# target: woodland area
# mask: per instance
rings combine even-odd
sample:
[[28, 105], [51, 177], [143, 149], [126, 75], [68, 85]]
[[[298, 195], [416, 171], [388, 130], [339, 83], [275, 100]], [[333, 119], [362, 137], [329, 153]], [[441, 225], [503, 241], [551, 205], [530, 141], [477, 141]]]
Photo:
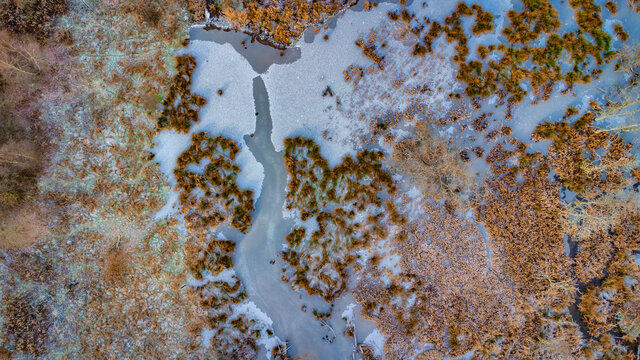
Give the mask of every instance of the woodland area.
[[[182, 45], [190, 17], [187, 2], [99, 1], [33, 0], [2, 0], [0, 4], [0, 172], [1, 324], [1, 358], [96, 357], [101, 358], [142, 356], [157, 358], [186, 351], [195, 336], [190, 336], [190, 326], [199, 319], [194, 295], [180, 288], [184, 281], [184, 264], [180, 258], [181, 243], [174, 227], [165, 221], [153, 223], [148, 220], [163, 201], [163, 180], [155, 166], [150, 166], [148, 150], [156, 131], [157, 105], [165, 92], [175, 65], [173, 50]], [[113, 147], [108, 138], [120, 139]]]

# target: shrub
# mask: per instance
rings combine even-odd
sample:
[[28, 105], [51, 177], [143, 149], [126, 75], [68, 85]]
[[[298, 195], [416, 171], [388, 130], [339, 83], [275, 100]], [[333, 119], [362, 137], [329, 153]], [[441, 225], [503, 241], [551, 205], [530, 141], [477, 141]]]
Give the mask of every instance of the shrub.
[[405, 139], [395, 144], [392, 157], [397, 168], [413, 179], [418, 187], [422, 189], [426, 196], [437, 201], [444, 199], [459, 201], [459, 195], [470, 186], [472, 179], [467, 173], [457, 151], [451, 148], [445, 139], [431, 135], [425, 123], [417, 123], [415, 138]]
[[23, 294], [9, 294], [3, 303], [5, 320], [3, 332], [3, 337], [19, 352], [24, 354], [38, 357], [44, 352], [49, 336], [48, 329], [51, 324], [51, 320], [48, 308], [36, 294], [30, 293]]
[[162, 19], [163, 12], [159, 4], [154, 1], [146, 1], [137, 0], [133, 1], [127, 1], [123, 2], [121, 6], [121, 10], [125, 13], [130, 13], [134, 14], [138, 21], [144, 23], [149, 26], [154, 27], [158, 27]]
[[8, 30], [14, 33], [21, 34], [31, 34], [40, 39], [45, 39], [52, 33], [55, 17], [67, 11], [67, 4], [66, 0], [0, 0], [0, 30]]

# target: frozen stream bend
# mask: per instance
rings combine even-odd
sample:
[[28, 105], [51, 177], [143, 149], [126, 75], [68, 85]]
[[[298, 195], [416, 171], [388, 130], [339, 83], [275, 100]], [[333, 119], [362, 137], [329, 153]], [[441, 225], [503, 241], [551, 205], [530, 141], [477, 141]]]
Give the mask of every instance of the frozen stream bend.
[[[245, 286], [250, 301], [252, 301], [272, 319], [275, 334], [283, 340], [289, 341], [291, 355], [312, 358], [350, 359], [353, 349], [353, 340], [344, 335], [345, 323], [341, 318], [341, 313], [352, 300], [349, 295], [335, 303], [334, 316], [328, 321], [333, 330], [321, 325], [312, 314], [313, 308], [323, 312], [329, 310], [329, 305], [321, 297], [295, 292], [280, 279], [283, 263], [277, 256], [282, 250], [284, 238], [292, 226], [292, 222], [284, 220], [282, 212], [286, 192], [287, 174], [282, 153], [276, 152], [271, 141], [272, 120], [270, 115], [268, 93], [260, 76], [253, 79], [253, 91], [256, 113], [256, 131], [253, 137], [246, 135], [245, 140], [251, 151], [264, 168], [265, 175], [261, 194], [256, 204], [256, 212], [253, 224], [249, 232], [240, 240], [234, 257], [235, 269]], [[375, 327], [372, 323], [356, 318], [356, 328], [359, 341], [363, 340]], [[333, 331], [338, 336], [332, 341], [325, 340], [333, 338]], [[306, 306], [306, 311], [302, 311], [302, 306]]]

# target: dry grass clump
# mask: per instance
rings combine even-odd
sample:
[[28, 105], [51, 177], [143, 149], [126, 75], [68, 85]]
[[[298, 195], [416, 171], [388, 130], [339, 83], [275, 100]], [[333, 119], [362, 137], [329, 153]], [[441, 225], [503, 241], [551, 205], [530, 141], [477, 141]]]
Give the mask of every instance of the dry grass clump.
[[[431, 24], [428, 30], [422, 39], [414, 45], [413, 55], [425, 56], [423, 54], [432, 52], [432, 43], [442, 32], [446, 33], [447, 39], [450, 42], [455, 40], [459, 44], [455, 47], [458, 52], [453, 61], [464, 61], [468, 52], [468, 48], [466, 45], [468, 39], [462, 27], [462, 17], [470, 17], [475, 15], [476, 21], [472, 28], [473, 35], [478, 35], [493, 30], [493, 14], [483, 10], [481, 5], [477, 4], [469, 6], [463, 2], [458, 2], [456, 8], [452, 14], [445, 19], [444, 26], [434, 21], [427, 20], [425, 24], [421, 24], [413, 30], [417, 36], [421, 36], [422, 31], [426, 29], [426, 25]], [[416, 16], [409, 14], [407, 10], [403, 9], [403, 20], [408, 22]], [[390, 13], [390, 19], [397, 21], [397, 15]], [[423, 21], [419, 19], [416, 21]]]
[[[384, 71], [384, 60], [385, 56], [378, 54], [380, 50], [374, 45], [377, 40], [375, 33], [371, 32], [366, 40], [361, 38], [357, 39], [355, 45], [362, 49], [362, 54], [366, 57], [370, 59], [377, 66], [380, 71]], [[354, 81], [354, 85], [357, 85], [357, 81]]]
[[566, 121], [552, 124], [546, 123], [539, 125], [532, 136], [534, 140], [547, 139], [553, 141], [549, 148], [546, 160], [556, 174], [558, 182], [578, 194], [578, 198], [566, 205], [566, 212], [574, 226], [566, 232], [572, 236], [571, 240], [577, 242], [575, 259], [576, 263], [575, 273], [580, 282], [587, 283], [592, 279], [603, 277], [614, 252], [631, 250], [632, 237], [624, 241], [616, 240], [615, 233], [625, 217], [638, 217], [637, 196], [629, 191], [632, 181], [630, 177], [635, 160], [631, 153], [632, 145], [625, 142], [618, 134], [602, 131], [592, 125], [596, 115], [592, 112], [586, 112], [571, 124]]
[[[571, 278], [569, 257], [562, 254], [562, 235], [553, 239], [552, 244], [538, 243], [540, 235], [545, 232], [544, 226], [553, 222], [552, 215], [537, 220], [538, 213], [527, 214], [523, 209], [531, 208], [530, 202], [517, 209], [512, 208], [520, 202], [504, 193], [502, 188], [499, 194], [503, 209], [499, 213], [495, 206], [485, 210], [497, 214], [485, 223], [491, 237], [484, 240], [474, 220], [460, 216], [464, 211], [452, 213], [442, 206], [434, 206], [419, 200], [404, 199], [405, 205], [401, 208], [411, 208], [410, 202], [418, 201], [424, 213], [414, 218], [392, 237], [391, 250], [400, 256], [400, 272], [386, 281], [376, 261], [369, 262], [359, 273], [363, 279], [355, 289], [356, 299], [362, 306], [364, 315], [375, 322], [386, 338], [384, 351], [387, 358], [408, 358], [414, 356], [427, 345], [436, 347], [429, 355], [437, 356], [456, 357], [473, 351], [478, 358], [577, 358], [582, 354], [583, 336], [578, 325], [566, 311], [576, 291]], [[563, 208], [556, 198], [552, 207], [543, 209], [558, 212]], [[505, 185], [510, 191], [523, 193], [516, 185]], [[546, 190], [542, 196], [551, 198], [553, 191]], [[520, 216], [528, 218], [519, 222], [512, 219]], [[555, 226], [556, 233], [562, 233], [561, 226]], [[496, 228], [505, 233], [496, 234]], [[505, 218], [504, 222], [494, 219]]]
[[640, 269], [634, 259], [634, 255], [627, 251], [618, 251], [608, 269], [608, 273], [601, 283], [589, 286], [582, 295], [578, 306], [591, 336], [598, 341], [591, 341], [592, 352], [600, 352], [607, 358], [617, 358], [632, 359], [636, 357], [640, 338]]
[[130, 13], [135, 16], [137, 21], [146, 25], [153, 27], [158, 27], [162, 19], [163, 11], [161, 3], [154, 1], [132, 0], [122, 1], [121, 8], [124, 13]]
[[[255, 358], [258, 353], [257, 340], [262, 336], [261, 331], [264, 324], [259, 324], [243, 315], [235, 315], [232, 307], [246, 300], [247, 296], [241, 280], [235, 275], [224, 276], [219, 280], [211, 280], [205, 279], [206, 275], [219, 276], [226, 271], [233, 271], [233, 254], [237, 243], [230, 240], [212, 238], [210, 233], [219, 223], [208, 221], [211, 217], [203, 204], [196, 207], [183, 202], [183, 209], [190, 209], [185, 212], [184, 219], [190, 233], [184, 246], [185, 253], [184, 264], [197, 281], [205, 280], [204, 283], [190, 288], [190, 292], [199, 307], [202, 317], [202, 323], [195, 324], [191, 331], [192, 336], [205, 329], [216, 330], [206, 349], [207, 356], [223, 359], [232, 358]], [[239, 150], [233, 141], [222, 138], [208, 138], [203, 134], [194, 134], [194, 146], [179, 158], [179, 167], [194, 159], [188, 156], [202, 156], [204, 152], [213, 161], [209, 171], [224, 171], [231, 167], [238, 170], [231, 162]], [[195, 181], [205, 187], [211, 199], [203, 198], [202, 201], [214, 200], [221, 196], [219, 192], [227, 192], [229, 187], [236, 186], [233, 177], [227, 176], [218, 178], [214, 175], [207, 180]], [[286, 349], [278, 346], [274, 350], [274, 359], [286, 359]], [[207, 182], [214, 180], [226, 184], [225, 190], [220, 190], [217, 186]], [[217, 164], [213, 154], [224, 156], [226, 163]], [[245, 204], [253, 209], [252, 197], [249, 190]], [[194, 351], [199, 350], [194, 338], [188, 349]], [[245, 233], [249, 225], [241, 226], [231, 223]], [[232, 202], [224, 200], [219, 206]], [[180, 198], [185, 199], [186, 192]]]
[[282, 280], [290, 283], [292, 287], [305, 289], [309, 294], [319, 294], [329, 301], [335, 300], [347, 287], [348, 269], [355, 261], [354, 251], [387, 237], [390, 224], [405, 222], [391, 202], [384, 203], [381, 198], [383, 194], [394, 194], [396, 189], [390, 174], [382, 169], [381, 160], [383, 156], [381, 152], [363, 151], [357, 154], [356, 159], [346, 156], [341, 164], [332, 169], [328, 165], [327, 161], [320, 155], [319, 148], [313, 140], [297, 137], [285, 139], [285, 164], [290, 175], [285, 206], [303, 221], [317, 221], [318, 230], [307, 234], [305, 228], [295, 228], [286, 238], [288, 249], [282, 252], [282, 257], [291, 267], [290, 271], [283, 274]]
[[[637, 199], [630, 196], [624, 198], [604, 196], [590, 201], [583, 201], [577, 200], [567, 205], [568, 212], [576, 224], [577, 229], [572, 236], [572, 240], [576, 241], [575, 274], [580, 283], [588, 283], [593, 279], [600, 279], [605, 275], [607, 266], [611, 263], [613, 253], [622, 250], [631, 250], [640, 245], [633, 234], [635, 226], [630, 219], [639, 217]], [[619, 234], [628, 234], [623, 237]]]
[[130, 275], [131, 269], [130, 263], [132, 260], [130, 250], [126, 248], [129, 245], [125, 243], [121, 243], [121, 239], [118, 239], [116, 243], [110, 248], [106, 252], [104, 256], [104, 276], [110, 281], [118, 281], [129, 275]]
[[208, 8], [212, 17], [226, 21], [233, 27], [240, 31], [246, 31], [255, 36], [261, 41], [283, 48], [290, 45], [298, 39], [306, 28], [321, 25], [328, 17], [341, 10], [355, 4], [355, 1], [322, 0], [307, 1], [303, 0], [279, 0], [266, 3], [261, 3], [253, 1], [235, 1], [225, 0], [223, 1], [209, 3]]
[[206, 17], [206, 9], [207, 5], [206, 0], [187, 0], [187, 7], [191, 15], [193, 21], [203, 21]]
[[[559, 198], [559, 185], [548, 179], [549, 168], [542, 155], [526, 153], [524, 144], [516, 144], [516, 151], [507, 150], [498, 144], [486, 158], [492, 166], [494, 177], [488, 180], [486, 192], [476, 206], [479, 216], [491, 239], [492, 268], [504, 270], [506, 280], [513, 283], [514, 295], [517, 299], [517, 312], [524, 322], [509, 329], [509, 344], [499, 350], [507, 357], [526, 358], [531, 354], [536, 354], [536, 358], [547, 358], [557, 356], [572, 358], [581, 356], [584, 335], [575, 320], [568, 314], [568, 308], [573, 304], [577, 291], [577, 284], [572, 274], [573, 259], [564, 252], [564, 235], [571, 227], [569, 219]], [[520, 158], [520, 166], [508, 165], [513, 156]]]
[[[352, 118], [365, 119], [370, 131], [361, 130], [362, 141], [375, 143], [381, 138], [378, 133], [393, 128], [398, 124], [413, 123], [420, 114], [441, 114], [449, 112], [450, 101], [433, 101], [441, 98], [445, 89], [450, 87], [454, 71], [448, 58], [440, 54], [432, 54], [406, 59], [406, 44], [411, 43], [417, 39], [410, 26], [404, 22], [393, 24], [382, 24], [372, 29], [354, 42], [361, 49], [362, 54], [369, 59], [363, 63], [349, 65], [343, 72], [344, 80], [353, 84], [353, 95], [346, 98], [336, 98], [336, 106]], [[387, 132], [384, 137], [384, 141], [390, 144], [394, 142], [395, 132]]]
[[[225, 276], [223, 280], [205, 281], [206, 274], [216, 276], [233, 269], [233, 255], [236, 245], [233, 241], [216, 239], [211, 236], [214, 228], [227, 221], [243, 233], [247, 232], [251, 224], [254, 207], [252, 190], [241, 190], [236, 183], [236, 177], [241, 170], [235, 163], [235, 158], [239, 151], [237, 144], [232, 140], [218, 136], [214, 138], [203, 132], [192, 135], [192, 146], [178, 157], [177, 166], [174, 172], [178, 184], [176, 188], [180, 192], [180, 202], [185, 224], [189, 234], [184, 247], [185, 251], [184, 265], [197, 280], [205, 280], [204, 284], [193, 287], [191, 293], [201, 309], [203, 322], [192, 329], [192, 334], [205, 329], [216, 330], [209, 343], [206, 355], [221, 359], [234, 358], [254, 358], [258, 353], [257, 341], [261, 335], [262, 324], [258, 324], [244, 315], [235, 315], [232, 306], [243, 302], [247, 297], [240, 279], [233, 275]], [[204, 161], [208, 161], [200, 175], [188, 169], [187, 165], [199, 165]], [[197, 350], [197, 344], [191, 343], [190, 350]], [[286, 351], [280, 351], [284, 356], [275, 358], [286, 358]]]
[[539, 163], [535, 160], [522, 164], [520, 169], [506, 165], [512, 154], [497, 145], [486, 158], [491, 163], [495, 176], [487, 181], [487, 191], [477, 208], [481, 218], [503, 259], [501, 266], [509, 275], [518, 291], [530, 300], [528, 306], [534, 309], [560, 312], [568, 306], [575, 292], [575, 285], [570, 273], [572, 261], [564, 251], [563, 237], [568, 227], [569, 219], [558, 197], [559, 188], [558, 184], [548, 179], [548, 165]]
[[[567, 231], [576, 242], [575, 273], [580, 282], [587, 283], [593, 279], [600, 279], [605, 275], [615, 253], [622, 251], [630, 251], [639, 246], [635, 232], [637, 220], [639, 216], [638, 209], [637, 194], [632, 192], [633, 176], [635, 171], [636, 161], [631, 152], [633, 145], [624, 141], [619, 135], [611, 131], [603, 131], [593, 125], [595, 118], [594, 112], [586, 112], [570, 124], [565, 121], [553, 124], [547, 123], [539, 125], [533, 135], [534, 140], [548, 139], [553, 141], [549, 149], [546, 159], [556, 173], [559, 182], [578, 194], [578, 198], [570, 203], [566, 204], [566, 212], [575, 225], [572, 231]], [[608, 115], [608, 110], [600, 108], [598, 113]]]
[[188, 268], [197, 280], [202, 280], [204, 271], [208, 271], [213, 275], [217, 275], [226, 269], [233, 269], [233, 260], [231, 257], [234, 253], [236, 244], [232, 241], [228, 240], [221, 240], [209, 239], [208, 244], [196, 242], [189, 242], [186, 248], [191, 256], [187, 256], [185, 263]]
[[[239, 278], [232, 274], [231, 281], [223, 280], [207, 282], [203, 285], [194, 287], [192, 292], [203, 312], [204, 322], [198, 330], [213, 329], [215, 332], [209, 343], [208, 355], [217, 358], [255, 358], [258, 350], [256, 331], [260, 332], [255, 324], [243, 315], [235, 315], [232, 306], [245, 300], [247, 296]], [[185, 248], [186, 252], [185, 263], [188, 268], [196, 278], [201, 280], [205, 271], [215, 276], [233, 268], [233, 261], [231, 257], [235, 249], [235, 243], [229, 240], [215, 240], [204, 236], [204, 231], [199, 234], [189, 238]], [[197, 349], [193, 344], [193, 349]]]
[[525, 318], [517, 313], [514, 293], [504, 281], [501, 269], [492, 265], [482, 236], [472, 222], [437, 206], [422, 203], [423, 215], [403, 227], [403, 232], [394, 237], [391, 246], [400, 256], [400, 275], [391, 279], [391, 284], [385, 285], [381, 280], [381, 275], [377, 265], [364, 270], [367, 280], [361, 281], [356, 290], [356, 298], [363, 306], [364, 316], [377, 322], [378, 327], [387, 338], [384, 350], [386, 357], [396, 359], [407, 358], [418, 355], [414, 352], [430, 343], [442, 355], [456, 357], [473, 350], [480, 356], [498, 355], [500, 348], [510, 345], [514, 340], [505, 336], [517, 333]]
[[547, 122], [538, 126], [531, 137], [535, 140], [549, 140], [554, 141], [549, 150], [549, 161], [558, 175], [559, 181], [573, 191], [588, 199], [592, 199], [601, 193], [614, 193], [628, 185], [630, 181], [625, 175], [625, 170], [631, 167], [635, 161], [630, 153], [632, 145], [624, 142], [617, 134], [600, 131], [593, 126], [594, 116], [593, 112], [587, 112], [571, 124], [565, 121], [557, 123], [551, 123]]
[[616, 3], [612, 1], [608, 1], [605, 3], [605, 7], [611, 13], [615, 15], [615, 13], [616, 15], [618, 10], [617, 3]]
[[[553, 142], [549, 149], [547, 160], [557, 174], [558, 181], [577, 193], [578, 198], [570, 203], [566, 204], [566, 212], [570, 217], [575, 230], [567, 232], [572, 236], [571, 240], [576, 242], [575, 273], [580, 282], [588, 283], [593, 279], [599, 279], [606, 275], [615, 253], [629, 251], [639, 247], [637, 231], [637, 222], [640, 217], [638, 209], [638, 196], [632, 190], [636, 161], [631, 152], [633, 145], [625, 142], [617, 133], [602, 130], [593, 126], [594, 116], [593, 112], [586, 112], [570, 125], [566, 122], [540, 125], [534, 134], [534, 139], [551, 139]], [[605, 109], [599, 113], [608, 113]]]
[[[547, 155], [527, 152], [526, 145], [512, 138], [504, 145], [498, 145], [486, 156], [493, 173], [475, 204], [476, 213], [489, 235], [485, 244], [467, 245], [469, 234], [452, 225], [443, 215], [457, 216], [442, 209], [424, 211], [429, 220], [417, 227], [413, 221], [393, 238], [401, 258], [402, 272], [388, 281], [380, 273], [376, 255], [359, 274], [368, 273], [357, 289], [357, 299], [366, 315], [376, 321], [386, 338], [385, 355], [392, 358], [413, 357], [412, 350], [434, 343], [438, 355], [455, 356], [471, 351], [479, 358], [633, 358], [638, 342], [636, 265], [630, 259], [630, 254], [640, 246], [640, 215], [632, 178], [640, 179], [630, 145], [614, 132], [621, 128], [605, 129], [594, 127], [594, 120], [634, 112], [635, 97], [609, 98], [607, 105], [592, 104], [593, 111], [582, 114], [568, 108], [562, 122], [540, 124], [532, 136], [535, 141], [546, 139], [552, 142]], [[590, 1], [572, 2], [583, 31], [591, 33], [597, 44], [568, 52], [582, 62], [588, 54], [598, 60], [598, 53], [608, 46], [606, 35], [599, 36], [599, 11]], [[521, 27], [533, 32], [512, 40], [520, 44], [542, 36], [535, 27], [552, 29], [557, 25], [551, 5], [537, 14], [512, 14], [514, 23], [520, 15]], [[638, 80], [634, 56], [626, 56], [619, 62], [630, 74], [631, 83]], [[559, 196], [566, 187], [578, 194], [577, 200], [566, 204]], [[472, 122], [481, 131], [489, 115], [484, 114]], [[511, 137], [511, 128], [503, 127], [495, 130], [496, 135]], [[420, 150], [418, 139], [398, 145]], [[615, 254], [625, 254], [626, 264], [623, 271]], [[547, 2], [525, 2], [527, 6], [538, 9]], [[498, 309], [499, 315], [483, 314], [487, 307]], [[290, 241], [295, 244], [306, 235], [292, 234]], [[427, 176], [413, 176], [421, 181]], [[412, 159], [419, 166], [419, 157]], [[552, 170], [556, 179], [549, 179]], [[555, 43], [565, 41], [559, 36]]]
[[194, 57], [190, 55], [183, 55], [176, 58], [178, 73], [174, 76], [173, 81], [166, 98], [162, 103], [164, 107], [158, 120], [159, 129], [170, 128], [180, 132], [188, 132], [192, 122], [198, 122], [198, 112], [206, 103], [206, 99], [190, 92], [191, 81], [191, 77], [196, 66], [196, 62]]
[[37, 242], [39, 238], [48, 232], [46, 228], [42, 223], [38, 215], [38, 210], [32, 205], [28, 205], [12, 211], [7, 214], [3, 214], [0, 224], [0, 249], [9, 249], [16, 250], [29, 248]]
[[[504, 254], [502, 266], [508, 273], [518, 291], [532, 300], [526, 306], [537, 311], [563, 314], [572, 303], [574, 295], [578, 296], [578, 311], [568, 323], [566, 339], [574, 339], [563, 344], [539, 342], [535, 348], [547, 354], [551, 345], [556, 352], [569, 344], [579, 344], [587, 358], [606, 357], [629, 356], [637, 346], [637, 336], [633, 331], [633, 317], [623, 316], [632, 338], [617, 339], [617, 319], [612, 315], [602, 315], [597, 312], [608, 312], [612, 305], [604, 304], [611, 296], [609, 277], [628, 284], [638, 266], [628, 261], [629, 254], [640, 246], [640, 214], [637, 203], [637, 197], [630, 189], [632, 171], [630, 167], [634, 160], [630, 153], [632, 145], [624, 142], [618, 135], [593, 127], [594, 113], [587, 112], [571, 122], [546, 123], [538, 126], [533, 135], [534, 140], [548, 139], [552, 141], [547, 155], [526, 153], [526, 146], [515, 141], [515, 150], [506, 150], [500, 145], [496, 146], [487, 158], [495, 175], [487, 184], [490, 191], [478, 208], [493, 241]], [[578, 198], [570, 203], [560, 202], [558, 195], [561, 185], [577, 192]], [[636, 300], [634, 296], [622, 296], [616, 306], [634, 309]], [[586, 338], [586, 342], [577, 341], [573, 335], [579, 319], [588, 324], [579, 337]], [[519, 159], [519, 166], [507, 165], [513, 156]], [[557, 182], [548, 179], [549, 170], [555, 171]], [[577, 292], [577, 284], [588, 284], [587, 290]], [[563, 238], [567, 240], [569, 250], [565, 252]], [[608, 284], [606, 289], [600, 288], [601, 280]], [[623, 258], [628, 264], [624, 267], [619, 266]], [[572, 111], [565, 119], [576, 116]]]
[[625, 31], [624, 30], [623, 26], [619, 24], [614, 24], [614, 30], [617, 37], [622, 41], [627, 41], [629, 37], [629, 34]]
[[446, 139], [432, 135], [426, 123], [417, 122], [414, 137], [402, 140], [394, 144], [394, 151], [392, 155], [396, 168], [411, 177], [426, 196], [437, 201], [446, 200], [455, 204], [460, 203], [463, 194], [469, 190], [473, 180], [466, 170], [457, 151], [453, 149]]
[[[141, 355], [148, 358], [163, 358], [176, 351], [186, 351], [190, 343], [196, 342], [196, 335], [189, 332], [190, 327], [202, 326], [203, 317], [198, 308], [196, 296], [181, 287], [184, 283], [184, 268], [181, 264], [181, 256], [177, 253], [181, 247], [181, 241], [177, 233], [164, 226], [158, 226], [145, 233], [145, 238], [135, 244], [115, 243], [96, 233], [83, 233], [81, 238], [74, 239], [74, 246], [88, 248], [85, 242], [97, 242], [109, 244], [93, 263], [87, 259], [79, 259], [80, 255], [71, 252], [75, 264], [95, 264], [99, 266], [96, 270], [87, 269], [80, 272], [58, 273], [68, 297], [82, 306], [78, 308], [64, 303], [60, 304], [65, 308], [64, 318], [58, 319], [53, 330], [54, 336], [66, 336], [65, 344], [76, 343], [80, 345], [78, 352], [83, 356], [106, 356], [117, 353], [127, 357]], [[69, 325], [82, 330], [82, 336], [74, 339], [67, 329]], [[48, 286], [56, 286], [55, 280], [49, 280]], [[61, 271], [68, 271], [60, 263]]]
[[[225, 221], [229, 220], [232, 226], [246, 234], [251, 224], [252, 218], [251, 213], [254, 209], [253, 200], [253, 192], [249, 190], [241, 190], [236, 183], [236, 177], [241, 170], [234, 162], [239, 149], [234, 141], [221, 137], [209, 138], [206, 133], [202, 132], [192, 135], [192, 146], [178, 157], [178, 163], [174, 173], [178, 184], [177, 189], [181, 191], [180, 200], [185, 218], [187, 229], [191, 232], [217, 226]], [[199, 164], [203, 160], [209, 160], [202, 175], [190, 171], [187, 166], [191, 164]], [[200, 189], [204, 196], [194, 193], [194, 189]]]
[[[35, 151], [48, 161], [38, 175], [42, 191], [37, 204], [44, 210], [37, 215], [50, 232], [24, 255], [47, 257], [55, 267], [50, 276], [40, 277], [35, 268], [25, 270], [13, 265], [1, 267], [1, 291], [6, 300], [33, 289], [42, 289], [37, 295], [45, 309], [51, 309], [48, 342], [32, 341], [27, 333], [21, 338], [38, 345], [38, 354], [31, 357], [49, 358], [62, 356], [58, 351], [73, 349], [73, 356], [83, 358], [169, 358], [173, 356], [204, 356], [197, 342], [197, 333], [189, 333], [191, 327], [199, 327], [202, 320], [197, 299], [182, 288], [187, 272], [183, 262], [183, 245], [175, 225], [151, 220], [166, 201], [166, 186], [158, 167], [149, 161], [147, 150], [152, 147], [155, 134], [157, 113], [151, 101], [143, 101], [151, 94], [165, 94], [169, 87], [175, 58], [174, 49], [180, 45], [186, 33], [188, 15], [179, 2], [163, 2], [162, 31], [150, 27], [134, 14], [123, 12], [117, 3], [107, 1], [80, 3], [64, 15], [65, 19], [55, 24], [56, 37], [50, 37], [47, 43], [38, 43], [45, 62], [26, 63], [31, 53], [27, 53], [10, 67], [1, 67], [3, 88], [1, 116], [4, 124], [12, 123], [12, 128], [1, 136], [0, 146], [8, 143], [5, 139], [12, 138], [18, 146], [25, 139], [39, 139], [24, 132], [24, 123], [52, 134], [48, 139], [57, 151], [45, 152], [38, 146]], [[113, 233], [136, 233], [125, 237], [129, 245], [120, 252], [110, 249], [115, 242]], [[29, 50], [30, 39], [20, 35], [9, 44]], [[5, 341], [2, 345], [19, 356], [18, 348]], [[29, 1], [31, 7], [48, 3]], [[52, 42], [65, 41], [65, 47]], [[6, 158], [13, 161], [25, 157]], [[10, 114], [12, 122], [4, 121]], [[22, 303], [19, 308], [30, 309]], [[14, 82], [18, 77], [26, 81]]]
[[489, 124], [488, 117], [493, 115], [493, 113], [482, 113], [482, 114], [472, 120], [471, 127], [474, 131], [479, 132], [484, 132], [487, 128]]

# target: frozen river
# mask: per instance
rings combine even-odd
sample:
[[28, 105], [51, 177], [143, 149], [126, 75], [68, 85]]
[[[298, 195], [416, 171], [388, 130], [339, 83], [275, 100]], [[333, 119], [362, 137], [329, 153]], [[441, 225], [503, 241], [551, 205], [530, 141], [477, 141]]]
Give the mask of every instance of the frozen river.
[[[289, 341], [292, 355], [308, 358], [324, 358], [341, 359], [351, 358], [353, 347], [353, 340], [344, 335], [345, 323], [340, 316], [350, 302], [346, 297], [334, 305], [334, 315], [328, 322], [332, 329], [322, 325], [317, 321], [312, 313], [313, 308], [322, 312], [329, 311], [329, 305], [319, 296], [309, 296], [305, 293], [292, 291], [289, 285], [280, 279], [283, 263], [277, 255], [282, 250], [285, 236], [291, 229], [294, 222], [283, 219], [282, 209], [284, 203], [287, 174], [282, 153], [276, 152], [270, 138], [272, 126], [272, 121], [269, 110], [269, 98], [264, 83], [259, 76], [253, 79], [253, 89], [257, 122], [255, 136], [245, 138], [249, 148], [264, 168], [265, 175], [261, 195], [256, 204], [256, 214], [252, 227], [246, 236], [240, 240], [234, 260], [236, 271], [246, 287], [249, 298], [274, 321], [274, 331], [281, 339]], [[357, 335], [361, 340], [374, 329], [374, 324], [360, 320], [356, 325]]]

